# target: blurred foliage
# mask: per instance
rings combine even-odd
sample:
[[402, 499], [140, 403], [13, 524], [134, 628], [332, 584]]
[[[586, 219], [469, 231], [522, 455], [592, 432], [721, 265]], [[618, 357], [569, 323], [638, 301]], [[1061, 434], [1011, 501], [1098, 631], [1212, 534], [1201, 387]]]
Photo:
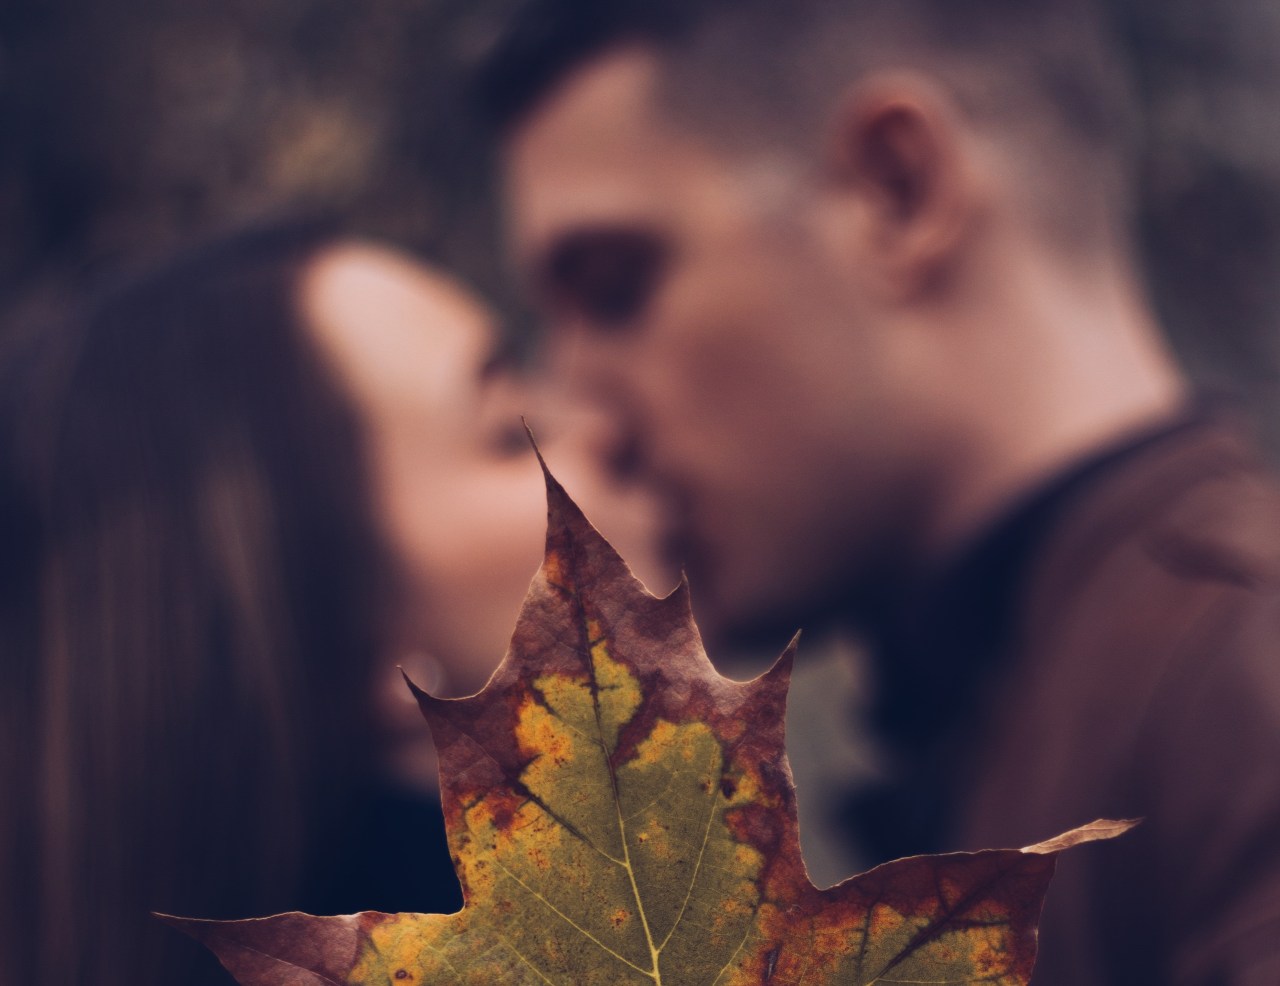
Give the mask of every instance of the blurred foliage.
[[[507, 303], [484, 140], [462, 90], [465, 70], [515, 0], [5, 0], [0, 7], [0, 307], [66, 296], [98, 269], [146, 262], [183, 242], [271, 213], [321, 210], [338, 215], [358, 229], [427, 252]], [[1150, 139], [1143, 175], [1142, 228], [1157, 300], [1175, 338], [1204, 378], [1225, 381], [1260, 403], [1280, 437], [1280, 278], [1280, 131], [1274, 112], [1280, 90], [1280, 7], [1269, 0], [1111, 0], [1130, 44], [1149, 109]]]
[[1276, 110], [1280, 89], [1280, 62], [1274, 57], [1280, 38], [1280, 6], [1265, 0], [1227, 0], [1213, 5], [1197, 0], [1118, 0], [1148, 116], [1146, 151], [1141, 179], [1140, 228], [1155, 299], [1167, 328], [1201, 380], [1234, 391], [1252, 405], [1272, 453], [1280, 452], [1280, 268], [1280, 122]]
[[0, 303], [42, 290], [58, 292], [102, 268], [144, 262], [182, 243], [266, 215], [319, 211], [337, 216], [361, 230], [434, 254], [491, 288], [499, 284], [492, 253], [493, 227], [481, 137], [462, 91], [464, 63], [483, 47], [503, 6], [498, 0], [142, 0], [5, 0], [0, 9], [0, 104], [5, 136], [0, 149]]

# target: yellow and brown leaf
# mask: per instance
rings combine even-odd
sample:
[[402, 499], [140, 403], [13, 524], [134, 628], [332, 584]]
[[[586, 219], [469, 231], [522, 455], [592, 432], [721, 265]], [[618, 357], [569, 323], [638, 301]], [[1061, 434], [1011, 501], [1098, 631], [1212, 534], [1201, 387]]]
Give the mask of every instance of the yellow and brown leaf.
[[325, 918], [299, 914], [236, 922], [166, 919], [209, 945], [243, 986], [494, 986], [709, 986], [934, 983], [1026, 984], [1034, 962], [1038, 914], [1059, 852], [1078, 843], [1120, 834], [1129, 823], [1096, 823], [1035, 848], [897, 860], [824, 891], [811, 885], [801, 859], [792, 780], [783, 752], [783, 723], [793, 648], [766, 674], [751, 683], [731, 682], [717, 674], [702, 649], [684, 584], [663, 600], [650, 595], [548, 474], [549, 520], [546, 559], [530, 590], [505, 661], [479, 696], [446, 702], [415, 691], [438, 748], [449, 844], [466, 904], [456, 915], [378, 914]]

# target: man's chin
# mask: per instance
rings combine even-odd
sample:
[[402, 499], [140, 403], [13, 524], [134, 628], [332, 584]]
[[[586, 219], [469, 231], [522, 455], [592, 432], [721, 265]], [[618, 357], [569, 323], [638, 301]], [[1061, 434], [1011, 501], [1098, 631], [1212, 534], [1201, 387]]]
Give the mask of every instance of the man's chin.
[[691, 583], [695, 577], [701, 582], [707, 580], [707, 549], [689, 531], [686, 525], [672, 524], [664, 529], [659, 536], [657, 543], [660, 562], [671, 570], [684, 573], [690, 577]]
[[799, 630], [813, 630], [814, 622], [796, 609], [771, 609], [763, 606], [733, 605], [727, 602], [703, 629], [704, 637], [722, 649], [756, 652], [761, 651], [780, 652]]
[[686, 501], [676, 503], [685, 510], [671, 510], [681, 519], [666, 530], [660, 541], [662, 556], [672, 570], [683, 571], [689, 581], [694, 618], [704, 639], [711, 648], [757, 650], [763, 647], [784, 646], [800, 627], [808, 628], [816, 625], [811, 607], [786, 600], [776, 579], [746, 559], [734, 557], [734, 553], [699, 535]]
[[719, 650], [743, 649], [753, 651], [771, 647], [779, 641], [783, 647], [802, 625], [797, 608], [778, 604], [779, 600], [767, 597], [761, 599], [761, 593], [733, 578], [735, 572], [718, 568], [707, 558], [692, 554], [686, 556], [685, 570], [691, 587], [693, 613], [702, 635], [709, 646]]
[[716, 555], [704, 544], [684, 530], [673, 528], [661, 539], [662, 557], [670, 567], [683, 573], [690, 585], [693, 613], [703, 637], [718, 636], [720, 626], [724, 621], [721, 615], [724, 609], [719, 591], [722, 585], [714, 560]]
[[787, 587], [770, 578], [746, 580], [742, 569], [718, 571], [713, 568], [704, 569], [690, 557], [687, 571], [692, 593], [693, 614], [705, 641], [719, 652], [780, 653], [798, 631], [817, 634], [835, 625], [844, 625], [845, 617], [838, 597], [828, 598], [815, 594], [792, 599], [785, 594]]

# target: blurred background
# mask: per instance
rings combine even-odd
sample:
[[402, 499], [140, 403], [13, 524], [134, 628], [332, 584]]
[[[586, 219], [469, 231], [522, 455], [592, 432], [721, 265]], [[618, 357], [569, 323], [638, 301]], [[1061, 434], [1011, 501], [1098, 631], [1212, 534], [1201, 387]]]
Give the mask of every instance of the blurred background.
[[[514, 0], [2, 0], [0, 24], [0, 326], [46, 320], [119, 269], [147, 268], [188, 244], [266, 218], [319, 212], [353, 231], [388, 241], [453, 270], [496, 304], [509, 331], [519, 335], [529, 327], [506, 280], [489, 144], [468, 100], [465, 79]], [[1280, 460], [1280, 124], [1280, 4], [1266, 0], [1113, 0], [1148, 112], [1139, 227], [1157, 307], [1188, 364], [1206, 386], [1233, 394], [1250, 407], [1267, 448]], [[857, 680], [832, 690], [832, 676], [857, 674], [839, 642], [810, 649], [828, 657], [804, 667], [793, 706], [821, 710], [820, 719], [792, 737], [802, 797], [872, 772], [864, 740], [848, 734], [847, 696], [862, 694]], [[805, 846], [817, 876], [834, 880], [852, 867], [832, 832], [810, 825]]]
[[6, 0], [0, 7], [0, 210], [0, 307], [52, 305], [105, 269], [146, 264], [186, 242], [283, 212], [325, 212], [368, 234], [397, 242], [455, 266], [490, 294], [499, 290], [483, 143], [459, 89], [465, 67], [487, 39], [506, 2], [463, 0], [231, 0], [130, 0], [111, 4], [82, 0]]
[[[464, 95], [464, 74], [514, 0], [361, 0], [5, 0], [0, 9], [0, 310], [10, 315], [55, 307], [104, 270], [144, 265], [185, 243], [265, 215], [317, 209], [336, 215], [359, 231], [389, 239], [453, 268], [511, 312], [513, 299], [504, 282], [486, 143]], [[1271, 451], [1280, 451], [1280, 281], [1273, 275], [1280, 252], [1280, 129], [1274, 112], [1280, 96], [1280, 6], [1263, 0], [1114, 0], [1115, 13], [1133, 54], [1149, 117], [1141, 228], [1158, 305], [1185, 356], [1203, 381], [1235, 391], [1254, 406]]]

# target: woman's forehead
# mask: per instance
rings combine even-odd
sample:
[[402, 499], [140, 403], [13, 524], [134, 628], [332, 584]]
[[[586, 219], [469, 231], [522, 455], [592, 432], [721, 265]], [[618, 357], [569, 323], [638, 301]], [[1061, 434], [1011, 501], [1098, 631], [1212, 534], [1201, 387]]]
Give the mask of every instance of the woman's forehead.
[[351, 241], [319, 254], [303, 275], [298, 302], [304, 322], [312, 338], [335, 367], [358, 402], [367, 405], [410, 398], [415, 400], [456, 399], [462, 392], [475, 389], [494, 348], [496, 338], [490, 314], [481, 302], [449, 277], [392, 250]]

